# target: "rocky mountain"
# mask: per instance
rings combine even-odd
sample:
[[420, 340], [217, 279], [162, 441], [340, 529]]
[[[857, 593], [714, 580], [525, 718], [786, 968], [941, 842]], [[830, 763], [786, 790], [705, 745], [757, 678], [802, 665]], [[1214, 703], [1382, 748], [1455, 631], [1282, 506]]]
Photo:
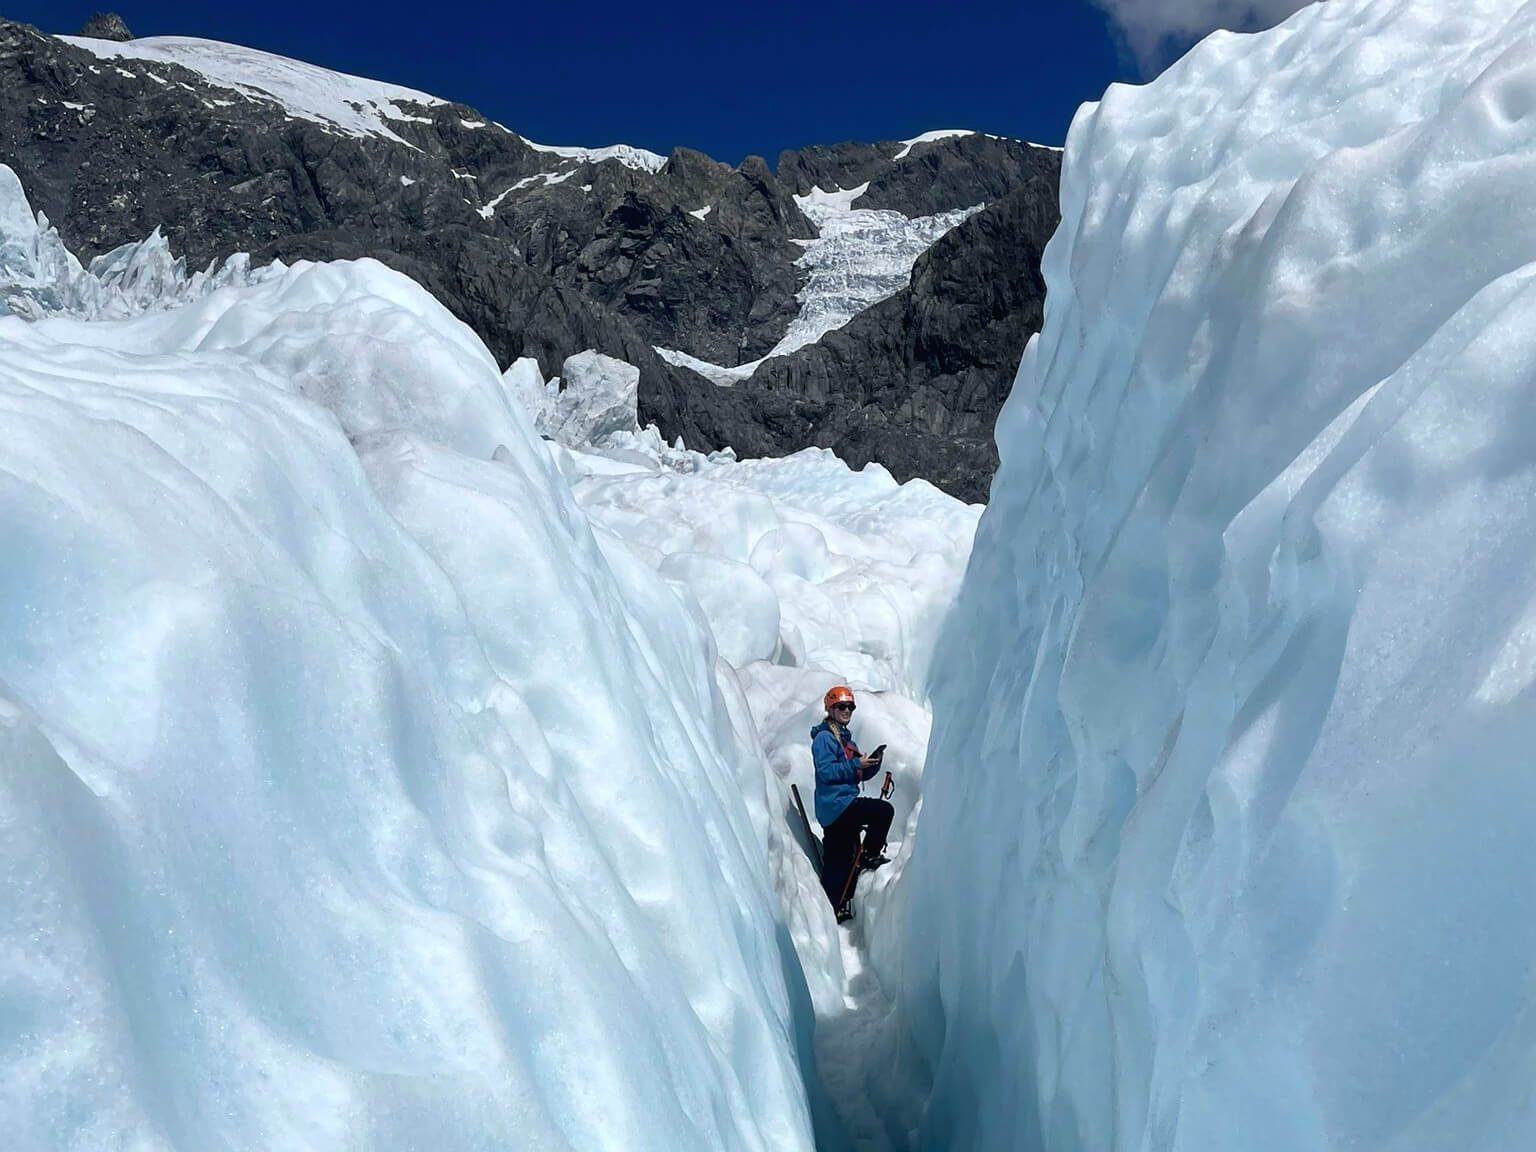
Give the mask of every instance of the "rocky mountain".
[[989, 431], [1028, 336], [1040, 326], [1039, 252], [1056, 225], [1057, 151], [974, 133], [935, 133], [909, 141], [807, 148], [730, 167], [686, 148], [665, 157], [631, 148], [554, 148], [533, 143], [458, 103], [229, 45], [170, 37], [135, 40], [119, 19], [98, 17], [83, 38], [50, 36], [23, 24], [0, 21], [0, 160], [19, 173], [28, 196], [81, 255], [97, 255], [161, 227], [174, 249], [198, 265], [248, 250], [255, 261], [374, 257], [413, 276], [474, 328], [502, 363], [533, 355], [549, 376], [568, 355], [590, 348], [638, 366], [640, 415], [701, 450], [731, 444], [742, 454], [778, 454], [816, 443], [858, 464], [875, 457], [902, 478], [921, 474], [966, 499], [983, 500], [995, 461]]

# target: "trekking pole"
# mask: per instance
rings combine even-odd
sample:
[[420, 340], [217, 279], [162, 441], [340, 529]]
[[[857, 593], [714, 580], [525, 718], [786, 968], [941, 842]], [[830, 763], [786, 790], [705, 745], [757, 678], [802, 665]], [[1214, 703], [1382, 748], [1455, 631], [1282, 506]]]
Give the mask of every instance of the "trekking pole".
[[855, 879], [858, 874], [863, 852], [863, 846], [862, 841], [855, 853], [854, 859], [843, 888], [838, 904], [839, 909], [848, 903]]
[[895, 786], [892, 774], [888, 769], [885, 773], [880, 793], [880, 797], [887, 800], [893, 795]]

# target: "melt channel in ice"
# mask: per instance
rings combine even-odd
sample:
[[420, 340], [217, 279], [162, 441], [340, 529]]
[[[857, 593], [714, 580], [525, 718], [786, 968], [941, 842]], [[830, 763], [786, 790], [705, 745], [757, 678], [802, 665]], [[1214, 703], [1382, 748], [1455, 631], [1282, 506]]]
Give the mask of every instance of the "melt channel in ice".
[[1074, 119], [1062, 179], [1063, 224], [1045, 254], [1046, 312], [997, 427], [1001, 465], [933, 675], [934, 718], [921, 829], [900, 893], [904, 941], [875, 958], [900, 991], [913, 1078], [933, 1086], [918, 1144], [947, 1149], [1504, 1152], [1536, 1146], [1536, 770], [1536, 209], [1536, 6], [1507, 0], [1328, 0], [1257, 36], [1214, 35], [1146, 88], [1114, 87]]
[[[928, 698], [934, 644], [965, 567], [980, 508], [963, 504], [920, 479], [899, 484], [876, 463], [854, 472], [827, 450], [809, 449], [784, 458], [739, 461], [727, 450], [707, 456], [663, 443], [655, 428], [635, 430], [632, 367], [589, 353], [565, 361], [563, 388], [544, 386], [534, 360], [519, 361], [506, 373], [506, 388], [530, 406], [552, 437], [550, 449], [604, 545], [657, 569], [697, 605], [746, 700], [765, 757], [770, 800], [778, 806], [769, 841], [770, 870], [815, 1009], [816, 1080], [812, 1085], [819, 1149], [879, 1152], [905, 1147], [905, 1133], [892, 1131], [889, 1116], [869, 1104], [869, 1085], [884, 1076], [892, 1003], [886, 987], [866, 963], [870, 950], [885, 948], [902, 920], [889, 911], [915, 838], [930, 720]], [[832, 683], [852, 684], [860, 705], [852, 728], [863, 749], [888, 744], [884, 763], [893, 780], [892, 864], [861, 879], [854, 897], [857, 919], [839, 928], [817, 878], [789, 789], [797, 788], [815, 827], [809, 731], [823, 716], [822, 695]], [[559, 442], [590, 430], [603, 429], [593, 443]], [[864, 786], [867, 795], [881, 791], [878, 779]]]
[[[828, 450], [811, 448], [784, 458], [738, 461], [729, 449], [707, 455], [664, 444], [654, 425], [640, 431], [636, 419], [636, 368], [592, 351], [566, 359], [561, 378], [545, 382], [534, 359], [518, 360], [503, 376], [506, 393], [527, 409], [602, 542], [659, 571], [697, 605], [747, 701], [767, 763], [770, 799], [780, 806], [770, 845], [771, 868], [818, 1013], [824, 1020], [840, 1016], [859, 959], [846, 931], [839, 934], [817, 880], [789, 795], [794, 784], [810, 811], [814, 788], [808, 733], [822, 717], [821, 696], [832, 683], [849, 683], [860, 696], [855, 733], [864, 749], [889, 744], [885, 762], [896, 784], [893, 844], [909, 844], [920, 800], [922, 767], [929, 729], [928, 693], [933, 650], [945, 615], [959, 587], [981, 508], [961, 503], [919, 478], [899, 485], [878, 463], [855, 472]], [[872, 924], [904, 858], [894, 868], [860, 885], [856, 903]]]
[[[763, 757], [738, 686], [719, 667], [703, 620], [673, 586], [620, 550], [601, 547], [525, 414], [509, 405], [493, 360], [472, 333], [405, 277], [367, 261], [296, 267], [129, 320], [0, 317], [0, 988], [0, 1103], [8, 1147], [734, 1149], [809, 1148], [810, 1006], [772, 886]], [[24, 204], [5, 204], [5, 227], [35, 224]]]

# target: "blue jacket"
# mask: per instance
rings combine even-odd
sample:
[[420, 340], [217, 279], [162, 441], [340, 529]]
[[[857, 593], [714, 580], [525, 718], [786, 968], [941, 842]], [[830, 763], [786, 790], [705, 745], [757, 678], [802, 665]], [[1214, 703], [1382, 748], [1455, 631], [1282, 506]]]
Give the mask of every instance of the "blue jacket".
[[863, 759], [846, 728], [844, 732], [847, 744], [852, 750], [851, 757], [824, 719], [811, 733], [813, 758], [815, 769], [815, 788], [814, 805], [816, 818], [824, 829], [833, 823], [859, 794], [859, 783], [872, 777], [878, 769], [872, 766], [866, 769]]

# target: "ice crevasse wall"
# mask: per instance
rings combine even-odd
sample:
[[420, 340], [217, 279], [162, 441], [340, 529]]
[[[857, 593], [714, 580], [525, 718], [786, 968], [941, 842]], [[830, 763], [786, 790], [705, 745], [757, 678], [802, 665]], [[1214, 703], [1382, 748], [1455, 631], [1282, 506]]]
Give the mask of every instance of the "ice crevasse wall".
[[[143, 311], [164, 302], [71, 264], [21, 203], [0, 210], [7, 273], [31, 322], [0, 315], [0, 1064], [6, 1148], [299, 1148], [780, 1149], [812, 1146], [803, 1080], [809, 1004], [765, 869], [769, 820], [761, 755], [739, 687], [718, 672], [706, 625], [650, 568], [600, 543], [481, 343], [417, 285], [369, 260], [189, 281], [166, 266], [180, 308]], [[0, 168], [0, 196], [20, 197], [14, 176]]]
[[1505, 0], [1329, 0], [1258, 36], [1215, 35], [1146, 88], [1115, 87], [1073, 122], [1062, 181], [1063, 224], [1046, 252], [1047, 312], [997, 427], [1002, 460], [959, 602], [938, 655], [924, 813], [902, 896], [906, 933], [879, 958], [899, 995], [910, 1058], [933, 1088], [919, 1143], [946, 1149], [1157, 1150], [1501, 1150], [1536, 1146], [1536, 837], [1536, 687], [1536, 6]]

